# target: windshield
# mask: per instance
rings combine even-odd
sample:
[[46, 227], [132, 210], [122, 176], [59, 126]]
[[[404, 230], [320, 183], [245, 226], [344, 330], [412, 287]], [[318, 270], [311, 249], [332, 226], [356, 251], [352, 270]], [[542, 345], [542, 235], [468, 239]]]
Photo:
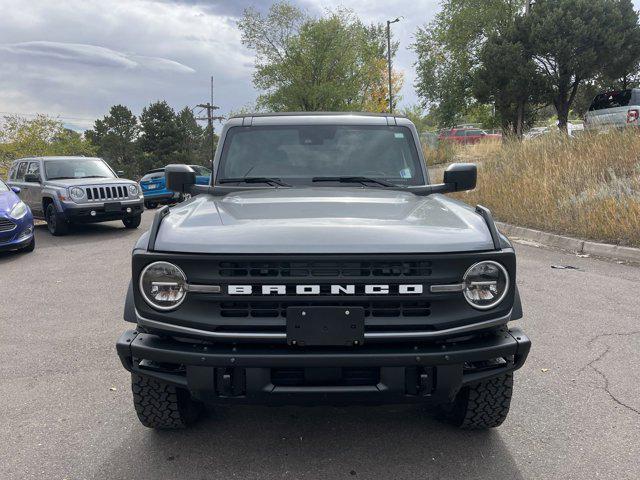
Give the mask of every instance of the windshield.
[[71, 159], [67, 160], [49, 160], [44, 162], [44, 166], [46, 178], [50, 180], [61, 179], [86, 178], [115, 178], [114, 174], [104, 161], [99, 159]]
[[422, 169], [411, 131], [405, 127], [336, 125], [315, 125], [311, 126], [279, 126], [233, 127], [228, 130], [223, 147], [217, 181], [223, 184], [225, 179], [234, 179], [248, 177], [262, 177], [279, 178], [291, 184], [309, 184], [314, 177], [365, 177], [383, 180], [402, 185], [424, 185]]
[[205, 167], [197, 165], [191, 165], [191, 168], [195, 171], [196, 175], [201, 176], [210, 176], [212, 171]]
[[9, 191], [9, 189], [5, 183], [1, 180], [0, 181], [0, 193]]

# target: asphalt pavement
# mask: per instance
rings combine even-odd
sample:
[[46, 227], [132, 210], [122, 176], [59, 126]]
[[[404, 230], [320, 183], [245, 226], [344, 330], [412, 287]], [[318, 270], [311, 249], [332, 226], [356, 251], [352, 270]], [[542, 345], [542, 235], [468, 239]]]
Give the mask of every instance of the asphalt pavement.
[[[156, 432], [140, 426], [133, 410], [128, 373], [121, 367], [114, 348], [118, 335], [129, 326], [122, 319], [122, 308], [130, 270], [130, 251], [137, 238], [150, 223], [153, 214], [146, 211], [141, 229], [132, 231], [115, 222], [78, 228], [66, 237], [51, 237], [43, 226], [37, 228], [37, 249], [30, 255], [0, 254], [0, 479], [273, 479], [370, 479], [640, 479], [640, 268], [518, 244], [518, 280], [526, 317], [519, 321], [534, 343], [528, 362], [517, 372], [510, 416], [500, 429], [482, 432], [462, 432], [433, 420], [421, 407], [225, 407], [209, 412], [204, 420], [191, 429], [177, 432]], [[572, 266], [577, 269], [555, 269], [552, 265]]]

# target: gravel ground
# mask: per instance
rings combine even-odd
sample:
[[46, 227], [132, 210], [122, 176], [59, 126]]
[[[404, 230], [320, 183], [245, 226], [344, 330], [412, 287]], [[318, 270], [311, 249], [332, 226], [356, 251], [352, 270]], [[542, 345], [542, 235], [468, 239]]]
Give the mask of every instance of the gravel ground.
[[[520, 322], [534, 344], [527, 364], [516, 373], [514, 397], [510, 416], [502, 427], [488, 432], [462, 432], [436, 422], [417, 407], [316, 407], [312, 408], [250, 407], [216, 409], [190, 431], [156, 432], [143, 428], [137, 421], [132, 404], [128, 373], [121, 367], [114, 348], [116, 338], [127, 326], [122, 319], [122, 307], [129, 274], [129, 252], [142, 230], [130, 231], [117, 222], [79, 228], [67, 237], [52, 238], [44, 227], [37, 227], [37, 250], [29, 255], [0, 254], [0, 439], [0, 479], [56, 479], [363, 478], [636, 479], [640, 477], [640, 296], [640, 268], [518, 244], [520, 289], [526, 317]], [[551, 265], [571, 265], [578, 269], [551, 269]], [[143, 227], [149, 226], [153, 213], [146, 212]]]

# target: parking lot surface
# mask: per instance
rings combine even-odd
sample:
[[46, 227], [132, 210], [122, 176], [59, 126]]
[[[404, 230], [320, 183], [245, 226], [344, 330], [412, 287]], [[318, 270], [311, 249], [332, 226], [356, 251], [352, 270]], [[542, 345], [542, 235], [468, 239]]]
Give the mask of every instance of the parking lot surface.
[[[216, 409], [192, 429], [178, 432], [156, 432], [140, 426], [133, 410], [128, 373], [121, 367], [115, 351], [115, 340], [127, 326], [122, 319], [122, 308], [130, 270], [130, 251], [138, 236], [149, 226], [153, 212], [145, 212], [142, 229], [132, 232], [115, 222], [78, 228], [66, 237], [51, 237], [43, 226], [37, 228], [37, 250], [29, 255], [0, 254], [0, 479], [174, 479], [328, 478], [569, 479], [599, 478], [636, 479], [640, 477], [640, 268], [517, 244], [520, 290], [526, 317], [519, 322], [534, 342], [529, 360], [516, 375], [511, 414], [502, 427], [486, 432], [463, 432], [437, 422], [419, 407], [241, 407]], [[551, 265], [570, 265], [577, 269], [553, 269]]]

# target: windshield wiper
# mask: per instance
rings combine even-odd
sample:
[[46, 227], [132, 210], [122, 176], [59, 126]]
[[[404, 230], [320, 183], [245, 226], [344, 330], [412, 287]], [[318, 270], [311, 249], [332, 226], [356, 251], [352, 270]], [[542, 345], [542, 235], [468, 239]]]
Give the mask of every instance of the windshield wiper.
[[284, 182], [280, 178], [264, 177], [240, 177], [238, 178], [227, 178], [218, 180], [218, 183], [222, 184], [229, 183], [263, 183], [285, 187], [289, 187], [292, 186]]
[[365, 185], [370, 183], [375, 184], [386, 187], [398, 187], [398, 185], [388, 182], [383, 180], [359, 176], [337, 176], [333, 177], [313, 177], [312, 180], [314, 182], [328, 182], [351, 183], [359, 183]]

